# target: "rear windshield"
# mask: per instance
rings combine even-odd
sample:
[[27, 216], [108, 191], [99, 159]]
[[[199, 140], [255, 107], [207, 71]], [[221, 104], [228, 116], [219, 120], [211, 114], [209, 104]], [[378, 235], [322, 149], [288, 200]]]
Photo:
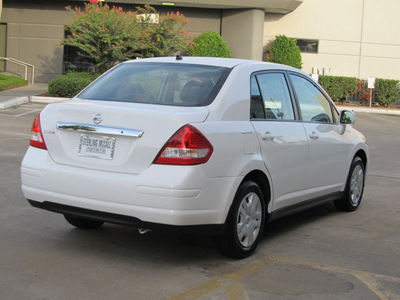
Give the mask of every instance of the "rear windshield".
[[77, 96], [82, 99], [114, 101], [156, 104], [180, 106], [204, 106], [210, 104], [214, 99], [228, 76], [230, 69], [220, 67], [185, 64], [165, 63], [138, 63], [130, 63], [122, 64], [109, 72], [100, 78]]

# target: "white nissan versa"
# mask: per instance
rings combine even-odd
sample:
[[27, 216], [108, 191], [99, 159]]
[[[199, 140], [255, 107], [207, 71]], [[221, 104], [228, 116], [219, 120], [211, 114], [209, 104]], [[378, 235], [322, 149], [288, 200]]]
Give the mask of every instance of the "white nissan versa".
[[32, 206], [63, 214], [70, 224], [80, 228], [97, 228], [105, 222], [128, 225], [145, 229], [175, 231], [194, 231], [216, 235], [219, 249], [225, 255], [242, 258], [250, 255], [257, 246], [266, 223], [276, 218], [328, 201], [333, 201], [339, 210], [354, 211], [360, 204], [364, 187], [368, 157], [368, 150], [363, 136], [351, 126], [356, 118], [350, 111], [339, 112], [323, 89], [305, 73], [287, 66], [247, 60], [177, 56], [177, 57], [147, 59], [125, 62], [111, 69], [71, 100], [49, 105], [36, 117], [32, 128], [33, 136], [21, 166], [22, 191]]

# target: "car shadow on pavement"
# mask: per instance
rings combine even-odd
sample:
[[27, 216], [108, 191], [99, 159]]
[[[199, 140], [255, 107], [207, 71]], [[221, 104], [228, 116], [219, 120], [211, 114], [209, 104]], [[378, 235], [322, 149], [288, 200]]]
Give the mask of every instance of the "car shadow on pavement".
[[[174, 263], [179, 261], [180, 264], [191, 263], [195, 260], [205, 262], [217, 260], [231, 260], [218, 253], [215, 238], [211, 236], [194, 234], [190, 235], [166, 234], [151, 231], [141, 235], [136, 228], [120, 226], [111, 224], [105, 224], [100, 229], [92, 230], [84, 230], [71, 227], [66, 223], [63, 233], [63, 237], [57, 240], [63, 244], [64, 249], [68, 248], [75, 251], [87, 252], [93, 255], [97, 255], [103, 259], [108, 258], [113, 260], [117, 259], [122, 261], [136, 263], [138, 259], [142, 261], [158, 261]], [[340, 214], [330, 202], [317, 207], [267, 223], [264, 231], [264, 235], [260, 242], [261, 245], [275, 239], [277, 239], [291, 232], [325, 218]]]
[[[151, 231], [141, 235], [136, 228], [109, 224], [105, 224], [101, 228], [93, 230], [84, 230], [71, 227], [64, 231], [65, 242], [70, 247], [75, 247], [79, 245], [77, 250], [84, 252], [88, 251], [102, 257], [135, 263], [139, 260], [142, 261], [156, 261], [169, 262], [173, 263], [179, 261], [180, 264], [187, 262], [193, 262], [193, 259], [206, 261], [212, 258], [220, 257], [213, 239], [211, 236], [199, 235], [185, 235], [165, 234]], [[70, 240], [74, 241], [71, 246]]]
[[266, 224], [264, 231], [264, 240], [275, 238], [300, 228], [311, 224], [325, 218], [331, 217], [337, 215], [343, 214], [343, 212], [339, 212], [335, 207], [333, 203], [329, 202], [298, 213], [283, 217]]

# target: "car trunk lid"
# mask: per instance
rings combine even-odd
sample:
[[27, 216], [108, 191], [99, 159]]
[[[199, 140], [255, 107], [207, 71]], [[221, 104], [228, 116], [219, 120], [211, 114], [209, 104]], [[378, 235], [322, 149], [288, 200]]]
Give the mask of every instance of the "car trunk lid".
[[55, 162], [67, 165], [109, 171], [137, 174], [150, 166], [160, 150], [172, 135], [185, 124], [203, 122], [207, 117], [210, 111], [205, 107], [185, 107], [116, 102], [85, 100], [76, 99], [66, 102], [48, 105], [41, 114], [41, 126], [45, 141], [50, 155]]

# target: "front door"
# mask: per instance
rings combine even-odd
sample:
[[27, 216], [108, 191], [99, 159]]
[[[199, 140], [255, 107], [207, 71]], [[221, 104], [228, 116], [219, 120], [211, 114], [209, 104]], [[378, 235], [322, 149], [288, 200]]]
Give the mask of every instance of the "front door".
[[309, 142], [309, 163], [306, 184], [306, 192], [307, 198], [314, 198], [336, 192], [341, 190], [347, 177], [347, 171], [346, 164], [350, 146], [346, 139], [346, 129], [345, 125], [338, 124], [338, 113], [330, 101], [313, 82], [299, 75], [291, 74], [290, 77], [299, 104], [304, 126]]

